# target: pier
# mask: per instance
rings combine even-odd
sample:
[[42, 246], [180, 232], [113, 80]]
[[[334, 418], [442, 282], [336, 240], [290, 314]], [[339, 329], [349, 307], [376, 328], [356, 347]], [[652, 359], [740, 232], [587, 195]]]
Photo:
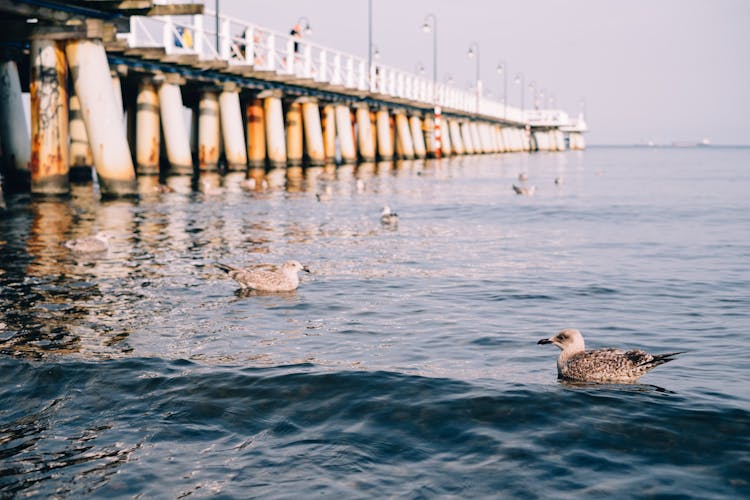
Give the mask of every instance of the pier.
[[[0, 1], [4, 29], [0, 39], [0, 140], [4, 189], [42, 195], [67, 195], [71, 179], [94, 170], [103, 196], [130, 196], [138, 193], [137, 176], [169, 173], [191, 175], [221, 170], [246, 172], [255, 179], [266, 169], [465, 155], [584, 149], [584, 117], [573, 119], [563, 110], [519, 109], [482, 95], [478, 80], [475, 91], [465, 91], [432, 79], [210, 11], [203, 4], [144, 1]], [[24, 92], [30, 93], [30, 135], [25, 125]]]

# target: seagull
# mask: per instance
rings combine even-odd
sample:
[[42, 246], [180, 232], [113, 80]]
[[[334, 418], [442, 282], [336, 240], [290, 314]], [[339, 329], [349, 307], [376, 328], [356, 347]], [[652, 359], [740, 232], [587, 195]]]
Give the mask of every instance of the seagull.
[[238, 282], [242, 289], [251, 289], [264, 292], [285, 292], [292, 291], [298, 288], [299, 284], [298, 271], [311, 272], [308, 268], [297, 261], [292, 260], [286, 262], [279, 268], [272, 270], [248, 269], [243, 269], [220, 263], [214, 263], [215, 266], [228, 274], [233, 279]]
[[653, 355], [637, 349], [627, 351], [611, 348], [606, 348], [594, 350], [585, 350], [583, 335], [577, 329], [564, 329], [554, 336], [546, 339], [539, 340], [537, 344], [554, 344], [562, 350], [557, 360], [558, 378], [572, 381], [585, 382], [596, 382], [627, 383], [636, 381], [650, 370], [657, 366], [673, 360], [674, 356], [683, 352], [676, 352]]
[[554, 178], [554, 183], [557, 185], [562, 185], [564, 182], [564, 178], [561, 176]]
[[90, 236], [77, 239], [72, 239], [64, 242], [64, 246], [76, 253], [89, 253], [104, 252], [108, 250], [109, 246], [108, 238], [109, 236], [107, 232], [101, 231], [92, 236]]
[[519, 195], [525, 195], [530, 196], [534, 194], [535, 192], [535, 186], [525, 187], [520, 187], [514, 184], [512, 187], [515, 193]]
[[380, 218], [381, 224], [386, 225], [396, 225], [398, 222], [398, 215], [396, 212], [392, 212], [389, 206], [387, 205], [383, 207]]

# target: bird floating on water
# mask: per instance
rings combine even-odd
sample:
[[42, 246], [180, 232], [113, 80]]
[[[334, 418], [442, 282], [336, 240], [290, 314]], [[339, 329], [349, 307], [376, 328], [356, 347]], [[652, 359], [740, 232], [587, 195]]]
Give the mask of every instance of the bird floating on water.
[[561, 176], [559, 176], [554, 179], [554, 183], [557, 185], [562, 185], [564, 182], [564, 178]]
[[536, 189], [535, 186], [526, 187], [524, 186], [518, 186], [514, 184], [512, 187], [514, 192], [519, 195], [523, 195], [530, 196], [534, 194]]
[[298, 288], [299, 284], [299, 280], [298, 271], [311, 272], [308, 268], [297, 261], [292, 260], [286, 262], [278, 268], [272, 270], [254, 269], [246, 269], [234, 267], [223, 263], [214, 263], [215, 266], [228, 274], [233, 279], [238, 282], [242, 289], [251, 289], [263, 292], [285, 292], [292, 291]]
[[398, 222], [398, 214], [392, 211], [388, 205], [383, 207], [381, 214], [380, 220], [383, 225], [396, 225]]
[[75, 253], [94, 253], [107, 251], [109, 247], [108, 233], [101, 231], [92, 236], [69, 240], [64, 243], [65, 248], [66, 247]]
[[624, 351], [619, 349], [607, 348], [592, 350], [586, 350], [582, 334], [577, 329], [564, 329], [552, 337], [539, 340], [537, 344], [554, 344], [562, 350], [557, 359], [558, 378], [566, 380], [582, 382], [600, 382], [623, 383], [635, 382], [642, 376], [655, 367], [673, 360], [674, 356], [683, 353], [677, 352], [653, 355], [638, 349]]

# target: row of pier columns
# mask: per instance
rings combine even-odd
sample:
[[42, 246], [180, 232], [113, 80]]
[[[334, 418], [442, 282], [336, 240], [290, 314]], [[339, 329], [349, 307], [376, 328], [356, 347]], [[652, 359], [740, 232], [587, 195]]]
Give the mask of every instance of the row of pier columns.
[[[26, 127], [18, 68], [13, 61], [0, 62], [0, 141], [4, 162], [4, 182], [22, 185], [26, 178], [32, 193], [53, 195], [68, 194], [70, 169], [94, 167], [103, 194], [118, 196], [136, 194], [135, 174], [154, 174], [166, 167], [174, 174], [217, 170], [223, 159], [228, 170], [368, 161], [539, 150], [552, 151], [565, 149], [565, 138], [560, 130], [533, 130], [455, 117], [442, 117], [419, 111], [358, 103], [322, 103], [311, 97], [285, 97], [278, 91], [246, 92], [235, 84], [188, 86], [183, 78], [174, 74], [136, 74], [123, 86], [118, 73], [110, 69], [102, 43], [96, 40], [33, 40], [31, 46], [31, 135]], [[570, 148], [583, 148], [582, 134], [570, 135]], [[187, 108], [183, 98], [189, 95]]]

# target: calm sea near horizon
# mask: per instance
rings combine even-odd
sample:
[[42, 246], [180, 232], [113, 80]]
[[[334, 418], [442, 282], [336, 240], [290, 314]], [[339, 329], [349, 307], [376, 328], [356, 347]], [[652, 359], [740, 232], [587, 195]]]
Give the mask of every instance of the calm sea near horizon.
[[[158, 194], [145, 185], [141, 199], [98, 201], [90, 185], [74, 185], [71, 199], [46, 200], [7, 196], [0, 226], [0, 498], [127, 498], [492, 497], [557, 498], [603, 497], [750, 498], [750, 148], [702, 148], [591, 148], [584, 152], [493, 155], [309, 170], [300, 184], [246, 192], [239, 188], [240, 173], [222, 176], [223, 191], [193, 192], [188, 178], [167, 178], [176, 192]], [[582, 330], [588, 346], [686, 352], [631, 385], [568, 385], [556, 380], [556, 348], [536, 343], [567, 326]], [[246, 293], [212, 264], [217, 261], [240, 266], [280, 262], [295, 258], [312, 269], [296, 292], [281, 294]], [[101, 230], [113, 235], [108, 254], [89, 257], [72, 256], [61, 242]], [[523, 171], [536, 189], [534, 196], [516, 196], [511, 188]], [[397, 227], [381, 227], [378, 214], [386, 203], [401, 215]]]

